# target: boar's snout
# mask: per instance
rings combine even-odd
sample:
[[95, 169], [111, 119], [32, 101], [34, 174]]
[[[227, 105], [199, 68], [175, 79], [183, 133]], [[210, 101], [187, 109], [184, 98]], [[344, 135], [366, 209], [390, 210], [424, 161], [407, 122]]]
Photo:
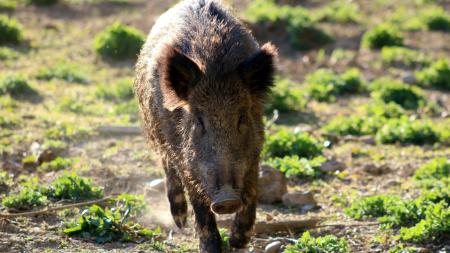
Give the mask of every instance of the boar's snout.
[[229, 214], [234, 213], [240, 209], [241, 205], [241, 200], [235, 191], [230, 187], [225, 186], [220, 189], [214, 197], [211, 205], [211, 209], [214, 213], [219, 214]]

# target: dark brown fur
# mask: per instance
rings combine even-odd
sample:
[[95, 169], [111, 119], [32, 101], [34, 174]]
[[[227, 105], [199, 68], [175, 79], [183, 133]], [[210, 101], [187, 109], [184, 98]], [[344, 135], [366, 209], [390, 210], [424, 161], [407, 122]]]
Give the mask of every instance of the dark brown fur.
[[180, 3], [161, 16], [153, 28], [142, 50], [136, 68], [137, 74], [134, 90], [139, 102], [144, 132], [152, 147], [160, 154], [167, 181], [166, 187], [173, 217], [177, 226], [182, 227], [186, 222], [187, 205], [184, 193], [186, 188], [196, 217], [196, 228], [199, 236], [201, 252], [222, 252], [220, 238], [217, 228], [214, 214], [210, 208], [213, 196], [224, 188], [231, 187], [238, 195], [242, 203], [241, 208], [237, 211], [230, 242], [233, 247], [242, 248], [249, 242], [255, 218], [257, 194], [257, 177], [260, 153], [263, 142], [263, 129], [262, 116], [264, 100], [273, 80], [275, 48], [268, 43], [260, 48], [249, 32], [230, 14], [214, 0], [188, 0]]

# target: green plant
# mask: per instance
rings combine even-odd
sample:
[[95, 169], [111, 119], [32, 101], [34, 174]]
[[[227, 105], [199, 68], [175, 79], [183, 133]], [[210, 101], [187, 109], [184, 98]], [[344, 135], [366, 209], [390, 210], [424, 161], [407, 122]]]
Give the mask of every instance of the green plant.
[[422, 52], [413, 50], [407, 48], [395, 46], [389, 47], [382, 47], [381, 54], [383, 62], [387, 64], [392, 66], [407, 67], [412, 67], [427, 66], [431, 63], [431, 59]]
[[0, 45], [3, 44], [17, 44], [21, 42], [23, 40], [22, 29], [21, 27], [15, 19], [9, 18], [8, 17], [4, 15], [0, 15], [0, 34], [2, 35], [0, 38]]
[[0, 60], [17, 59], [18, 57], [18, 53], [12, 49], [11, 49], [7, 47], [0, 47]]
[[135, 241], [135, 242], [148, 240], [155, 241], [159, 239], [161, 232], [159, 228], [152, 230], [144, 227], [133, 221], [128, 221], [130, 212], [128, 208], [124, 210], [116, 209], [104, 209], [98, 205], [94, 205], [89, 208], [83, 210], [79, 219], [78, 222], [65, 223], [67, 228], [62, 231], [70, 236], [76, 236], [84, 238], [95, 238], [96, 243], [104, 243], [114, 241], [120, 241], [124, 242]]
[[307, 84], [307, 91], [310, 97], [319, 101], [325, 101], [327, 102], [336, 100], [336, 96], [346, 94], [356, 94], [362, 92], [364, 89], [365, 83], [360, 73], [357, 69], [350, 69], [340, 75], [336, 74], [330, 70], [326, 69], [319, 69], [312, 73], [307, 75], [305, 79], [305, 83]]
[[306, 178], [304, 177], [313, 178], [317, 178], [325, 174], [321, 169], [321, 164], [327, 160], [323, 156], [319, 156], [309, 160], [305, 158], [300, 158], [296, 155], [291, 156], [286, 156], [282, 158], [276, 157], [265, 162], [285, 174], [287, 177], [291, 177], [296, 176], [300, 178]]
[[13, 179], [11, 175], [6, 171], [2, 170], [0, 170], [0, 193], [5, 192], [6, 192], [7, 189], [13, 185]]
[[420, 180], [430, 179], [437, 180], [450, 177], [450, 160], [444, 157], [439, 157], [441, 158], [436, 158], [431, 161], [428, 163], [421, 166], [415, 173], [415, 179]]
[[421, 86], [438, 88], [446, 90], [450, 90], [450, 64], [448, 60], [443, 59], [436, 62], [427, 68], [421, 71], [416, 72], [416, 78], [418, 82]]
[[66, 159], [61, 157], [57, 157], [57, 158], [49, 162], [45, 162], [41, 164], [38, 168], [39, 171], [42, 171], [46, 172], [51, 171], [56, 171], [69, 169], [72, 165], [73, 162], [69, 159]]
[[403, 46], [403, 36], [400, 31], [393, 26], [389, 24], [382, 24], [375, 27], [368, 31], [363, 35], [362, 42], [362, 47], [372, 49], [380, 49], [386, 46]]
[[320, 237], [315, 238], [311, 236], [309, 232], [304, 232], [300, 238], [299, 238], [295, 244], [286, 246], [284, 253], [342, 253], [349, 252], [349, 247], [346, 241], [342, 238], [340, 239], [332, 235], [328, 235]]
[[403, 241], [409, 241], [417, 243], [439, 241], [444, 238], [444, 236], [450, 234], [450, 208], [447, 203], [443, 202], [439, 202], [441, 203], [433, 204], [428, 206], [425, 212], [425, 219], [423, 219], [418, 223], [414, 226], [409, 228], [402, 228], [400, 231], [400, 239]]
[[[74, 123], [70, 124], [68, 123], [64, 123], [62, 124], [58, 124], [49, 128], [45, 133], [45, 137], [51, 140], [60, 140], [77, 139], [89, 136], [92, 132], [92, 130], [88, 128], [77, 125]], [[53, 142], [49, 144], [61, 145], [65, 145], [61, 142]]]
[[447, 14], [443, 8], [439, 7], [440, 8], [431, 8], [427, 10], [424, 11], [421, 16], [421, 19], [423, 23], [428, 30], [441, 31], [446, 31], [446, 32], [450, 31], [450, 15]]
[[58, 3], [59, 0], [24, 0], [25, 2], [25, 3], [29, 4], [33, 4], [39, 6], [43, 6], [52, 5]]
[[252, 22], [259, 23], [269, 23], [277, 25], [285, 29], [289, 36], [290, 42], [292, 46], [300, 50], [305, 50], [332, 42], [334, 40], [327, 34], [315, 27], [306, 9], [300, 7], [282, 6], [277, 5], [274, 0], [257, 0], [250, 3], [245, 12], [246, 17]]
[[418, 253], [419, 251], [420, 250], [414, 247], [406, 247], [402, 244], [399, 245], [397, 245], [389, 249], [388, 253]]
[[3, 199], [2, 205], [10, 209], [19, 210], [28, 210], [38, 206], [44, 205], [47, 201], [47, 197], [38, 190], [31, 187], [24, 187], [21, 191], [15, 194], [11, 194]]
[[221, 228], [220, 227], [219, 232], [221, 238], [222, 244], [223, 249], [226, 250], [230, 250], [231, 248], [230, 243], [229, 245], [230, 238], [227, 229]]
[[18, 125], [18, 121], [15, 118], [9, 117], [4, 116], [0, 115], [0, 128], [11, 128], [17, 125]]
[[312, 158], [322, 154], [322, 146], [319, 141], [314, 138], [306, 133], [294, 132], [287, 130], [283, 129], [275, 133], [268, 135], [263, 149], [263, 153], [265, 157], [278, 157], [291, 156], [296, 155], [303, 158]]
[[375, 102], [367, 105], [364, 108], [365, 113], [370, 117], [375, 117], [380, 119], [385, 118], [387, 119], [392, 118], [399, 118], [404, 115], [405, 115], [406, 111], [399, 105], [393, 102], [386, 103], [382, 102]]
[[85, 114], [89, 113], [88, 109], [86, 107], [86, 103], [84, 103], [78, 99], [73, 97], [66, 96], [62, 98], [60, 102], [57, 106], [57, 109], [62, 112], [70, 112], [80, 114]]
[[15, 10], [17, 6], [17, 4], [15, 0], [4, 0], [0, 2], [0, 12], [1, 10], [10, 11]]
[[129, 210], [129, 216], [134, 218], [139, 216], [145, 211], [146, 207], [146, 205], [144, 201], [144, 196], [142, 195], [132, 195], [124, 193], [109, 201], [111, 202], [109, 203], [114, 206], [115, 209], [122, 210]]
[[105, 99], [108, 100], [121, 101], [119, 100], [125, 101], [129, 100], [133, 98], [132, 81], [129, 79], [122, 79], [117, 82], [113, 85], [101, 85], [97, 87], [95, 95], [99, 98]]
[[319, 21], [333, 22], [342, 23], [357, 23], [360, 18], [359, 11], [359, 7], [356, 3], [341, 1], [333, 1], [332, 3], [327, 5], [316, 13], [315, 18]]
[[103, 197], [103, 191], [101, 188], [93, 186], [91, 180], [86, 178], [80, 177], [74, 173], [67, 173], [62, 176], [54, 180], [46, 191], [46, 195], [54, 199], [82, 200], [90, 199], [94, 199]]
[[5, 77], [0, 81], [0, 95], [7, 94], [17, 97], [25, 95], [32, 95], [37, 93], [31, 86], [29, 81], [24, 77], [20, 75], [9, 75]]
[[120, 115], [126, 114], [131, 115], [137, 115], [139, 106], [138, 105], [137, 100], [133, 99], [131, 100], [117, 104], [114, 108], [114, 110], [115, 114]]
[[354, 116], [340, 116], [332, 119], [328, 124], [324, 126], [323, 130], [328, 133], [342, 136], [346, 135], [350, 135], [359, 136], [366, 135], [375, 134], [382, 125], [383, 125], [384, 119], [380, 117], [355, 116]]
[[270, 113], [277, 109], [280, 112], [287, 112], [299, 110], [306, 108], [306, 102], [300, 90], [293, 87], [295, 84], [287, 79], [283, 79], [277, 78], [275, 83], [276, 83], [275, 87], [272, 90], [269, 96], [269, 102], [266, 107], [266, 112]]
[[85, 84], [89, 82], [84, 70], [81, 69], [79, 65], [64, 63], [60, 63], [53, 66], [40, 69], [36, 77], [39, 79], [44, 80], [60, 79], [69, 82]]
[[376, 139], [378, 143], [386, 144], [393, 143], [410, 144], [421, 145], [428, 144], [432, 144], [436, 143], [440, 141], [440, 136], [438, 132], [434, 128], [432, 123], [427, 121], [411, 121], [404, 117], [400, 119], [394, 119], [388, 120], [382, 128], [378, 131], [376, 135]]
[[144, 43], [144, 35], [139, 31], [134, 28], [124, 25], [117, 22], [95, 37], [94, 46], [96, 52], [103, 57], [114, 58], [112, 59], [122, 60], [136, 57]]
[[371, 95], [377, 100], [386, 103], [392, 102], [397, 104], [408, 110], [414, 110], [424, 105], [426, 100], [421, 89], [416, 87], [410, 86], [399, 81], [386, 78], [382, 78], [375, 81], [371, 84], [372, 90], [373, 90]]

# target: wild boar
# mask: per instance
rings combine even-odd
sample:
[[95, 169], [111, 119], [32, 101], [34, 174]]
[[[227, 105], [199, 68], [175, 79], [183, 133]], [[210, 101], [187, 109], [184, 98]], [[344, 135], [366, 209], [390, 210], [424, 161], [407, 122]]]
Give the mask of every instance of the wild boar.
[[139, 103], [143, 131], [152, 148], [160, 155], [166, 178], [166, 189], [172, 215], [177, 226], [181, 228], [186, 224], [187, 212], [187, 204], [184, 192], [186, 188], [195, 216], [196, 230], [200, 241], [199, 246], [200, 252], [222, 252], [220, 236], [216, 225], [215, 214], [236, 213], [231, 232], [230, 241], [231, 247], [242, 248], [249, 242], [255, 220], [257, 200], [257, 184], [259, 161], [264, 138], [263, 113], [264, 103], [272, 85], [275, 68], [276, 48], [269, 43], [260, 47], [249, 31], [226, 9], [216, 0], [185, 0], [170, 9], [159, 18], [153, 27], [140, 54], [136, 67], [136, 75], [134, 91]]

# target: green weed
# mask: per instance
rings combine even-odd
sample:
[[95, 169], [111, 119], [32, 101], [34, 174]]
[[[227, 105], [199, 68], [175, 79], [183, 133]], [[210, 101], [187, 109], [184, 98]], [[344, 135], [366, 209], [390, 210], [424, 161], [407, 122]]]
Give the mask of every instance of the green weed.
[[85, 103], [76, 98], [70, 96], [66, 96], [61, 98], [61, 100], [57, 106], [57, 109], [62, 112], [70, 112], [78, 114], [86, 114], [90, 113]]
[[402, 244], [399, 245], [397, 245], [389, 249], [388, 253], [418, 253], [419, 251], [420, 250], [414, 247], [407, 247]]
[[18, 121], [15, 118], [9, 117], [4, 116], [0, 115], [0, 128], [13, 128], [13, 127], [18, 125]]
[[436, 158], [431, 161], [428, 163], [421, 166], [415, 173], [415, 179], [420, 180], [429, 180], [427, 179], [438, 180], [450, 177], [450, 160], [444, 157], [440, 157], [442, 158]]
[[341, 1], [334, 1], [318, 11], [314, 17], [319, 21], [331, 22], [342, 23], [358, 23], [360, 18], [359, 11], [359, 7], [356, 3]]
[[222, 244], [223, 249], [226, 250], [230, 250], [231, 248], [230, 244], [229, 243], [230, 239], [229, 234], [227, 230], [228, 229], [221, 228], [220, 227], [219, 232], [221, 238]]
[[1, 79], [0, 82], [0, 95], [7, 94], [8, 94], [14, 97], [21, 97], [25, 95], [33, 95], [37, 93], [32, 87], [30, 83], [24, 76], [18, 75], [9, 75]]
[[2, 35], [0, 38], [0, 45], [3, 44], [19, 44], [23, 39], [23, 34], [21, 26], [16, 20], [12, 18], [8, 18], [8, 17], [4, 15], [0, 15], [0, 34]]
[[6, 11], [11, 11], [16, 9], [17, 5], [16, 1], [14, 0], [4, 0], [0, 2], [0, 12], [1, 10]]
[[421, 86], [428, 87], [433, 87], [446, 90], [450, 90], [450, 64], [448, 60], [443, 59], [436, 62], [427, 68], [421, 71], [416, 72], [416, 77], [418, 82]]
[[332, 37], [315, 27], [306, 9], [300, 7], [284, 6], [279, 6], [272, 0], [257, 0], [251, 2], [245, 12], [246, 17], [252, 22], [259, 23], [268, 23], [277, 24], [286, 29], [286, 31], [289, 35], [290, 41], [293, 47], [301, 50], [305, 50], [332, 42], [333, 41]]
[[94, 205], [89, 208], [82, 211], [78, 222], [66, 223], [67, 228], [62, 231], [70, 236], [85, 238], [94, 238], [97, 243], [103, 243], [115, 241], [130, 242], [128, 241], [140, 242], [148, 240], [156, 240], [160, 237], [161, 233], [160, 229], [158, 228], [154, 230], [148, 229], [133, 221], [128, 221], [130, 212], [128, 208], [124, 210], [118, 209], [104, 209], [98, 205]]
[[417, 51], [402, 47], [395, 46], [393, 47], [382, 47], [381, 54], [383, 62], [387, 64], [392, 66], [407, 67], [414, 67], [427, 66], [431, 63], [431, 59], [422, 52]]
[[7, 47], [0, 47], [0, 60], [4, 60], [17, 59], [18, 57], [18, 53], [14, 50]]
[[65, 63], [60, 63], [50, 67], [45, 67], [39, 70], [38, 74], [36, 76], [37, 79], [46, 80], [58, 79], [67, 81], [68, 82], [85, 84], [89, 83], [89, 79], [84, 72], [78, 65]]
[[69, 169], [72, 165], [72, 160], [63, 158], [62, 157], [58, 157], [52, 161], [43, 163], [38, 167], [38, 171], [48, 172], [51, 171], [56, 171], [65, 170]]
[[138, 105], [137, 100], [133, 99], [131, 100], [117, 104], [114, 108], [114, 113], [118, 115], [137, 115], [139, 110], [139, 106]]
[[0, 194], [4, 192], [6, 192], [7, 189], [13, 185], [13, 179], [11, 175], [6, 171], [2, 170], [0, 170]]
[[382, 117], [353, 116], [340, 116], [332, 119], [328, 124], [323, 127], [323, 130], [328, 133], [337, 135], [341, 136], [350, 135], [358, 136], [369, 135], [375, 134], [378, 130], [383, 124], [384, 120]]
[[338, 75], [329, 70], [325, 69], [319, 69], [312, 73], [307, 75], [305, 79], [305, 82], [307, 86], [307, 92], [311, 98], [315, 99], [319, 101], [324, 101], [328, 102], [336, 100], [336, 96], [347, 94], [357, 94], [362, 92], [365, 88], [365, 82], [359, 71], [356, 69], [350, 69], [340, 75]]
[[91, 180], [86, 178], [80, 177], [74, 173], [66, 173], [66, 174], [54, 180], [50, 185], [46, 191], [46, 195], [54, 199], [79, 200], [95, 199], [103, 197], [103, 191], [101, 188], [93, 186]]
[[59, 123], [54, 126], [49, 128], [45, 133], [45, 137], [52, 140], [60, 140], [79, 139], [91, 135], [92, 133], [91, 129], [85, 127], [79, 126], [73, 123], [72, 124], [66, 123]]
[[19, 193], [15, 194], [11, 194], [3, 199], [2, 204], [4, 206], [8, 208], [8, 209], [21, 210], [28, 210], [34, 208], [32, 207], [36, 207], [44, 205], [47, 201], [47, 197], [40, 192], [35, 190], [31, 188], [23, 188]]
[[118, 60], [130, 59], [131, 58], [136, 58], [141, 48], [144, 43], [144, 35], [139, 31], [134, 28], [127, 26], [117, 22], [96, 36], [94, 44], [95, 51], [101, 56]]
[[266, 112], [270, 113], [277, 109], [280, 112], [288, 112], [301, 110], [306, 107], [306, 102], [300, 90], [295, 88], [295, 84], [287, 79], [283, 79], [277, 78], [275, 87], [272, 90], [269, 97], [269, 102], [266, 107]]
[[426, 28], [429, 30], [440, 31], [446, 31], [446, 32], [450, 31], [450, 15], [448, 15], [442, 7], [438, 7], [440, 8], [431, 8], [424, 11], [421, 16], [421, 20]]
[[304, 232], [300, 238], [299, 238], [295, 244], [286, 246], [284, 253], [313, 253], [311, 252], [318, 253], [342, 253], [349, 252], [349, 247], [346, 241], [342, 238], [340, 239], [332, 235], [328, 235], [320, 237], [315, 238], [311, 236], [309, 232]]
[[400, 119], [392, 119], [386, 122], [384, 126], [377, 132], [376, 137], [377, 142], [383, 144], [395, 143], [408, 144], [422, 145], [427, 144], [432, 144], [436, 143], [440, 141], [440, 135], [435, 129], [432, 123], [428, 121], [411, 121], [404, 117]]
[[314, 138], [306, 133], [295, 132], [287, 130], [282, 129], [275, 133], [267, 136], [263, 151], [264, 157], [271, 158], [278, 157], [291, 156], [296, 155], [303, 158], [312, 158], [322, 154], [322, 146], [319, 141]]
[[114, 209], [123, 210], [127, 210], [128, 208], [129, 216], [132, 217], [137, 217], [139, 216], [146, 210], [146, 206], [143, 195], [132, 195], [124, 193], [118, 196], [110, 201], [110, 204], [114, 206], [116, 208]]
[[362, 47], [372, 49], [380, 49], [386, 46], [403, 46], [403, 35], [398, 29], [393, 26], [389, 24], [382, 24], [375, 27], [368, 31], [363, 35], [362, 42]]
[[288, 177], [311, 178], [316, 178], [320, 177], [324, 175], [324, 171], [321, 170], [321, 164], [327, 160], [323, 156], [319, 156], [314, 158], [310, 160], [305, 158], [300, 158], [296, 155], [291, 156], [286, 156], [282, 158], [277, 157], [272, 159], [267, 160], [266, 163], [270, 165], [283, 173]]
[[98, 98], [101, 98], [106, 100], [121, 101], [125, 101], [129, 100], [133, 98], [132, 81], [129, 79], [124, 79], [119, 81], [112, 85], [101, 85], [97, 87], [95, 94]]
[[389, 119], [392, 118], [399, 118], [405, 115], [406, 111], [399, 105], [393, 102], [386, 103], [382, 102], [376, 102], [368, 104], [364, 108], [364, 110], [367, 116], [372, 117]]
[[425, 212], [425, 218], [418, 223], [414, 226], [409, 228], [402, 228], [400, 231], [400, 239], [403, 241], [408, 241], [412, 242], [419, 243], [439, 241], [450, 233], [450, 208], [447, 203], [441, 201], [440, 203], [428, 206]]
[[23, 1], [27, 4], [31, 4], [39, 6], [46, 6], [55, 4], [59, 2], [59, 0], [25, 0]]
[[373, 82], [370, 86], [372, 90], [372, 97], [379, 101], [386, 103], [392, 102], [397, 104], [401, 106], [405, 109], [411, 110], [415, 110], [420, 107], [424, 106], [426, 102], [423, 92], [420, 88], [408, 85], [396, 80], [392, 80], [387, 78], [382, 78]]

